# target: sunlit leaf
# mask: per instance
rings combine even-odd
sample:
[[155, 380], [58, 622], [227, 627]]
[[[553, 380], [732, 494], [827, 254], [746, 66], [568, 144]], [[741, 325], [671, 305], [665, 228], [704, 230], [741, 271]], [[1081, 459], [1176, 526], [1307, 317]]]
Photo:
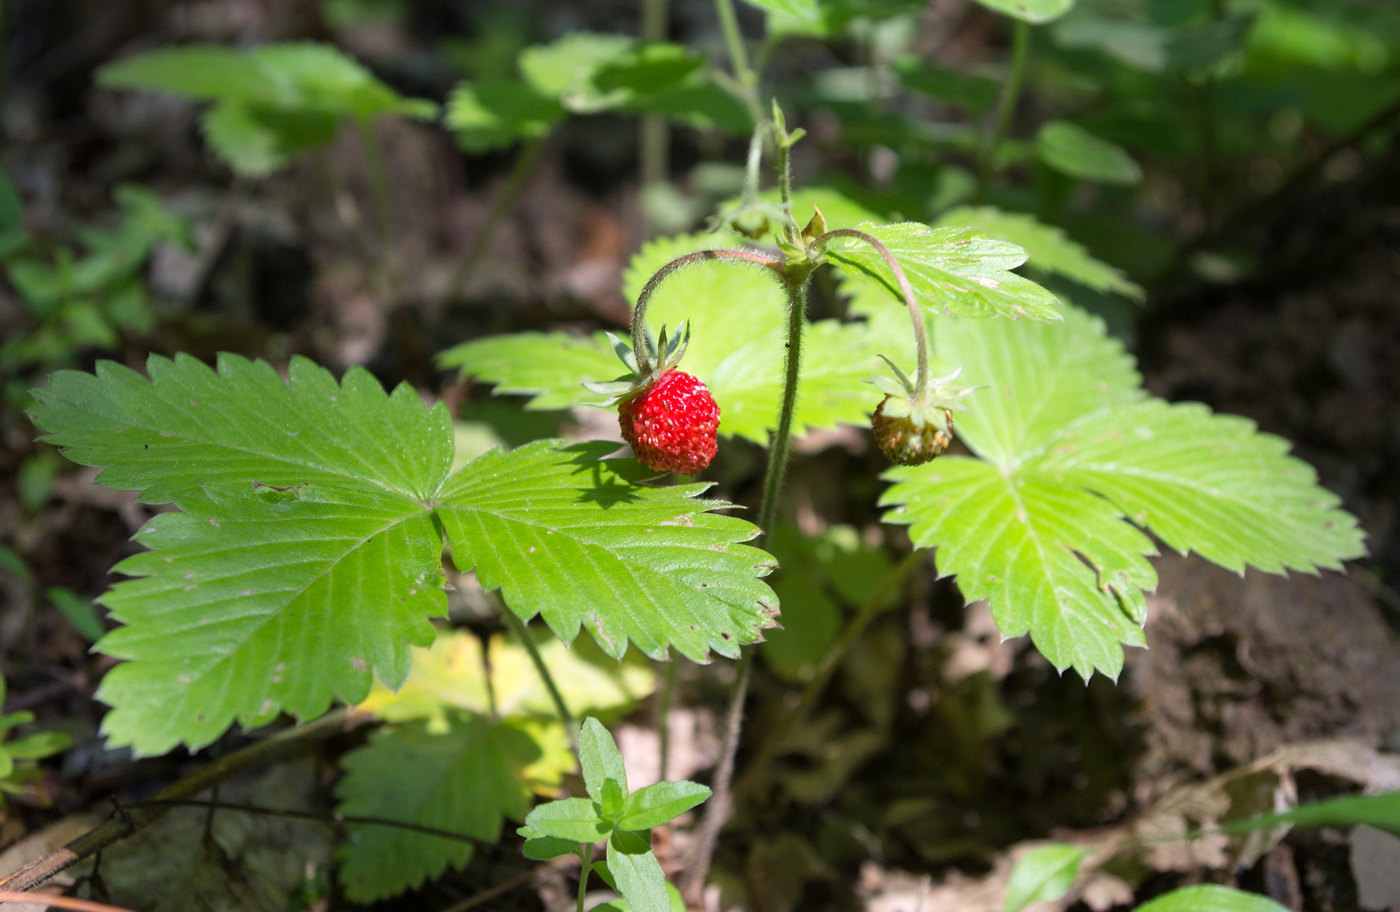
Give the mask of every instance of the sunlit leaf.
[[1135, 160], [1122, 148], [1095, 135], [1068, 121], [1056, 120], [1043, 125], [1035, 137], [1035, 153], [1042, 162], [1055, 170], [1072, 177], [1106, 183], [1132, 185], [1142, 180], [1142, 170]]
[[1286, 912], [1286, 908], [1268, 897], [1217, 885], [1200, 885], [1174, 890], [1138, 907], [1136, 912]]
[[1018, 862], [1009, 877], [1003, 908], [1005, 912], [1018, 912], [1031, 903], [1059, 900], [1072, 887], [1087, 852], [1082, 847], [1066, 844], [1051, 844], [1034, 849]]

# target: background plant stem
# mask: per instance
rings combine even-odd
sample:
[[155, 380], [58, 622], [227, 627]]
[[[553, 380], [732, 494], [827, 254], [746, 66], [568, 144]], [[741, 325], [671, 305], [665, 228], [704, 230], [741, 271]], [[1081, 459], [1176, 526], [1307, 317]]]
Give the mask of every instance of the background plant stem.
[[667, 781], [669, 766], [669, 715], [673, 703], [676, 677], [675, 666], [676, 659], [672, 659], [664, 663], [662, 683], [658, 698], [657, 722], [659, 745], [659, 781]]
[[483, 256], [489, 249], [494, 236], [523, 191], [547, 138], [543, 136], [526, 140], [518, 153], [505, 186], [494, 202], [484, 222], [476, 234], [454, 273], [443, 296], [443, 300], [452, 300], [460, 296]]
[[1014, 24], [1012, 58], [1007, 78], [1000, 95], [992, 129], [979, 150], [979, 170], [976, 196], [979, 201], [985, 194], [994, 172], [997, 153], [1007, 134], [1016, 106], [1023, 82], [1029, 43], [1030, 25], [1018, 19]]
[[[643, 236], [650, 238], [656, 231], [648, 215], [647, 194], [650, 189], [664, 183], [668, 179], [669, 165], [669, 125], [664, 114], [647, 114], [641, 119], [639, 140], [640, 176], [642, 194]], [[642, 7], [641, 33], [644, 41], [650, 42], [663, 41], [667, 38], [669, 10], [669, 0], [643, 0]]]
[[747, 108], [755, 126], [761, 124], [765, 118], [757, 93], [757, 75], [750, 65], [732, 0], [715, 0], [715, 5], [735, 81], [740, 91], [741, 99]]
[[571, 744], [576, 745], [577, 735], [577, 727], [560, 691], [525, 624], [514, 612], [504, 605], [498, 604], [498, 608], [528, 653], [537, 671], [548, 691]]

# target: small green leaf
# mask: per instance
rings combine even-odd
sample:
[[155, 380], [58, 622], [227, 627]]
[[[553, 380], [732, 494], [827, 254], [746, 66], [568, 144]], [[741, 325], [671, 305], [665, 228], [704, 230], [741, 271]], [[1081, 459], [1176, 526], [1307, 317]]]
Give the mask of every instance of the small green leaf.
[[645, 830], [664, 824], [708, 799], [712, 793], [708, 787], [687, 781], [662, 782], [647, 786], [628, 796], [623, 814], [616, 825], [621, 829], [630, 831]]
[[981, 5], [1010, 17], [1035, 25], [1050, 22], [1068, 12], [1075, 5], [1075, 0], [977, 0]]
[[[0, 569], [9, 572], [26, 584], [32, 583], [32, 575], [25, 560], [8, 547], [0, 545]], [[3, 678], [0, 678], [0, 703], [3, 702], [4, 689]]]
[[0, 783], [7, 779], [13, 774], [15, 767], [14, 760], [7, 751], [4, 746], [0, 746]]
[[542, 834], [528, 826], [521, 826], [516, 833], [526, 839], [522, 849], [525, 857], [532, 860], [541, 861], [577, 852], [579, 848], [579, 843]]
[[564, 117], [565, 112], [556, 99], [543, 95], [527, 84], [516, 79], [489, 77], [470, 83], [461, 83], [450, 95], [444, 124], [454, 131], [460, 146], [470, 152], [482, 152], [510, 145], [519, 140], [544, 137]]
[[1200, 885], [1175, 890], [1138, 907], [1136, 912], [1287, 912], [1286, 908], [1269, 898], [1218, 885]]
[[545, 836], [568, 841], [575, 845], [592, 843], [606, 838], [612, 829], [611, 823], [598, 817], [593, 800], [582, 798], [566, 798], [540, 805], [530, 812], [525, 822], [533, 831]]
[[581, 725], [578, 738], [580, 762], [588, 793], [594, 801], [603, 802], [605, 783], [610, 780], [615, 781], [625, 797], [627, 790], [627, 780], [625, 766], [610, 732], [596, 718], [588, 717]]
[[1010, 875], [1004, 903], [1004, 912], [1018, 912], [1031, 903], [1053, 901], [1062, 898], [1073, 885], [1087, 852], [1082, 847], [1066, 844], [1052, 844], [1035, 849], [1022, 858]]
[[45, 595], [74, 627], [90, 642], [95, 642], [106, 633], [106, 627], [98, 616], [90, 600], [82, 598], [66, 587], [56, 586], [46, 590]]
[[621, 35], [583, 32], [573, 32], [548, 45], [532, 46], [520, 52], [518, 66], [526, 81], [540, 94], [558, 100], [566, 109], [579, 113], [592, 113], [613, 107], [627, 100], [633, 94], [625, 88], [602, 89], [595, 82], [596, 75], [606, 65], [619, 60], [635, 46], [635, 40]]
[[1301, 827], [1321, 827], [1325, 826], [1346, 827], [1364, 824], [1400, 836], [1400, 790], [1374, 795], [1351, 795], [1298, 806], [1288, 811], [1263, 815], [1222, 824], [1220, 828], [1223, 832], [1232, 833], [1272, 828], [1283, 824]]
[[995, 104], [1000, 90], [999, 84], [994, 80], [942, 68], [929, 63], [914, 55], [910, 55], [893, 60], [892, 68], [904, 86], [915, 91], [958, 105], [973, 114], [984, 114]]
[[[384, 727], [373, 733], [367, 745], [350, 752], [341, 760], [346, 774], [336, 785], [337, 813], [349, 816], [368, 816], [411, 823], [461, 834], [487, 844], [499, 840], [504, 819], [523, 819], [532, 794], [522, 772], [540, 753], [530, 736], [512, 722], [494, 723], [468, 713], [458, 713], [442, 731], [432, 731], [426, 723]], [[395, 827], [349, 824], [349, 837], [339, 850], [339, 879], [351, 899], [364, 904], [420, 886], [448, 869], [462, 867], [474, 856], [474, 843]]]
[[1043, 224], [1029, 214], [1005, 212], [990, 206], [956, 208], [945, 213], [938, 219], [937, 226], [967, 226], [993, 239], [1013, 243], [1025, 249], [1029, 257], [1026, 265], [1034, 269], [1057, 274], [1097, 291], [1141, 299], [1144, 293], [1142, 288], [1128, 279], [1121, 271], [1091, 256], [1084, 247], [1066, 236], [1061, 228]]
[[626, 797], [624, 787], [615, 779], [610, 777], [604, 781], [600, 803], [603, 816], [614, 820], [622, 814]]
[[3, 746], [3, 750], [16, 760], [28, 760], [41, 759], [61, 752], [72, 746], [72, 738], [63, 732], [40, 732], [6, 742]]
[[647, 834], [617, 830], [613, 832], [608, 842], [607, 855], [608, 867], [616, 882], [617, 889], [635, 912], [670, 912], [671, 905], [664, 874], [650, 846]]
[[19, 726], [29, 724], [33, 722], [35, 718], [31, 711], [24, 710], [2, 715], [0, 715], [0, 733]]
[[243, 177], [260, 178], [273, 173], [287, 163], [292, 154], [276, 131], [262, 123], [245, 107], [239, 104], [227, 102], [211, 107], [201, 118], [200, 127], [205, 140], [215, 152], [234, 171]]
[[1136, 161], [1122, 148], [1098, 137], [1071, 122], [1056, 119], [1042, 126], [1035, 138], [1036, 155], [1048, 166], [1071, 177], [1106, 183], [1132, 185], [1141, 182], [1142, 172]]
[[[1009, 271], [1026, 262], [1027, 252], [1013, 244], [992, 240], [969, 228], [960, 227], [932, 229], [920, 223], [907, 222], [894, 225], [863, 224], [857, 227], [880, 241], [900, 263], [911, 285], [917, 302], [934, 315], [979, 317], [996, 316], [1060, 320], [1056, 297], [1033, 282]], [[874, 247], [859, 239], [843, 237], [832, 243], [828, 257], [836, 266], [856, 278], [870, 278], [880, 283], [902, 305], [904, 296], [882, 255]]]

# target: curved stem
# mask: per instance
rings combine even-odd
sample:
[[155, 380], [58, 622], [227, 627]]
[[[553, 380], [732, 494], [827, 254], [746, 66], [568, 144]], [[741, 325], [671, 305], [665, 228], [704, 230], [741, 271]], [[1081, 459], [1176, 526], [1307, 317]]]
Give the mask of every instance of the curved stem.
[[909, 312], [915, 337], [917, 362], [916, 366], [915, 393], [921, 397], [926, 393], [930, 377], [929, 362], [929, 349], [923, 314], [918, 305], [911, 285], [899, 261], [882, 242], [868, 233], [852, 229], [835, 229], [815, 238], [814, 246], [821, 245], [828, 239], [836, 237], [852, 237], [863, 241], [871, 246], [881, 254], [897, 281]]
[[1014, 24], [1011, 68], [1001, 93], [992, 131], [979, 150], [979, 171], [976, 197], [980, 200], [990, 183], [998, 150], [1007, 133], [1019, 97], [1024, 75], [1029, 43], [1030, 26], [1026, 21], [1018, 20]]
[[650, 358], [647, 353], [648, 339], [646, 331], [645, 315], [651, 298], [663, 282], [673, 274], [687, 267], [711, 260], [724, 260], [773, 269], [780, 277], [785, 275], [784, 265], [781, 260], [751, 251], [735, 250], [702, 250], [679, 257], [662, 266], [649, 280], [640, 293], [632, 314], [631, 325], [631, 337], [634, 353], [639, 367], [644, 374], [651, 370]]
[[581, 848], [581, 868], [577, 898], [577, 912], [585, 912], [585, 903], [588, 881], [591, 870], [591, 861], [593, 848], [592, 844], [584, 844]]

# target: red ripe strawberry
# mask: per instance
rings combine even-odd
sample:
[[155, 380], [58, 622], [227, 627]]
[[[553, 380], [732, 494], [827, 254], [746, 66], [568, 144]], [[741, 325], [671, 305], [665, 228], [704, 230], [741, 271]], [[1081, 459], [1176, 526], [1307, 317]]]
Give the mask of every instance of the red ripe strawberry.
[[619, 411], [619, 420], [622, 436], [631, 446], [637, 459], [653, 470], [695, 475], [707, 467], [717, 452], [717, 433], [720, 411], [706, 386], [690, 374], [677, 370], [669, 370], [633, 397], [622, 402]]
[[619, 405], [619, 421], [622, 437], [630, 444], [637, 460], [656, 471], [693, 475], [704, 470], [716, 454], [720, 411], [705, 384], [690, 374], [675, 369], [688, 343], [689, 331], [683, 322], [668, 344], [664, 326], [656, 346], [647, 339], [647, 351], [636, 353], [625, 343], [609, 334], [615, 350], [632, 374], [607, 383], [586, 382], [584, 387], [608, 397], [601, 406]]

